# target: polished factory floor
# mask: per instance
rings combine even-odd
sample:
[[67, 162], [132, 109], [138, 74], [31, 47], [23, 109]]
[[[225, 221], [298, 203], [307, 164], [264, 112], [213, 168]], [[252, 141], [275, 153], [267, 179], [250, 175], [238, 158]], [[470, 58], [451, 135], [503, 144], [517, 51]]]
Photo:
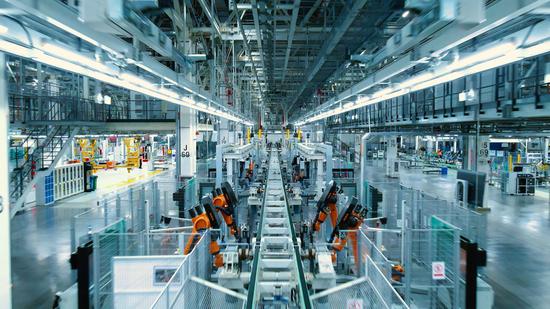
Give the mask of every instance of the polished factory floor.
[[[534, 196], [514, 196], [502, 194], [499, 189], [488, 186], [486, 203], [490, 210], [488, 214], [487, 241], [488, 265], [483, 271], [483, 278], [493, 287], [495, 294], [495, 308], [549, 308], [550, 300], [550, 247], [548, 238], [550, 234], [550, 199], [547, 192], [540, 191]], [[430, 175], [422, 174], [420, 169], [403, 169], [399, 181], [406, 186], [421, 190], [444, 199], [452, 199], [454, 195], [456, 175], [452, 170], [448, 175]], [[389, 181], [385, 176], [384, 161], [380, 160], [367, 162], [369, 166], [366, 170], [368, 180], [375, 181]]]
[[134, 183], [148, 179], [158, 174], [157, 172], [139, 172], [132, 176], [124, 177], [118, 181], [109, 179], [108, 183], [101, 184], [101, 178], [107, 178], [111, 174], [100, 175], [98, 191], [78, 195], [56, 203], [54, 207], [36, 207], [15, 216], [11, 222], [11, 252], [13, 288], [12, 292], [13, 308], [52, 308], [55, 293], [69, 288], [73, 283], [69, 261], [71, 251], [70, 246], [70, 229], [72, 217], [96, 205], [97, 200], [109, 193], [122, 189]]
[[[489, 187], [487, 194], [487, 205], [491, 210], [488, 215], [488, 265], [484, 271], [484, 277], [492, 286], [495, 292], [495, 308], [547, 308], [550, 301], [550, 247], [547, 242], [550, 231], [550, 201], [547, 192], [540, 192], [535, 196], [509, 196], [501, 194], [498, 189]], [[72, 284], [70, 268], [68, 260], [70, 252], [70, 219], [75, 215], [94, 205], [99, 196], [107, 192], [99, 191], [94, 194], [87, 194], [68, 200], [53, 207], [35, 208], [17, 216], [11, 221], [13, 296], [13, 308], [51, 308], [54, 293], [67, 288]], [[448, 176], [423, 174], [418, 170], [404, 170], [399, 179], [402, 183], [444, 198], [452, 198], [454, 190], [455, 174], [451, 172]], [[383, 161], [369, 161], [367, 171], [367, 178], [373, 181], [387, 181], [384, 175]]]

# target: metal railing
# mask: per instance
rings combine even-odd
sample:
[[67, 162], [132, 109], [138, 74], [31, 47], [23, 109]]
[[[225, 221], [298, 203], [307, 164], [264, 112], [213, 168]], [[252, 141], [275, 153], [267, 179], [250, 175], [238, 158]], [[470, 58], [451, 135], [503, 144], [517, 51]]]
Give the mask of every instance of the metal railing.
[[376, 264], [371, 257], [367, 255], [365, 261], [365, 275], [353, 280], [313, 295], [310, 297], [314, 308], [388, 308], [409, 308], [408, 306], [394, 288], [383, 272]]
[[[113, 308], [113, 283], [112, 262], [113, 257], [128, 256], [172, 256], [183, 255], [184, 247], [190, 237], [194, 237], [196, 234], [184, 233], [123, 233], [126, 228], [124, 220], [120, 220], [92, 235], [93, 247], [93, 257], [92, 277], [93, 283], [91, 291], [91, 295], [93, 300], [94, 308]], [[209, 254], [207, 248], [202, 248], [205, 254]], [[143, 304], [143, 308], [147, 307], [147, 304]], [[202, 259], [199, 262], [204, 263]]]
[[[98, 201], [96, 205], [90, 209], [71, 218], [71, 250], [74, 251], [80, 245], [89, 241], [92, 234], [121, 219], [125, 220], [126, 232], [140, 232], [159, 227], [161, 222], [161, 217], [177, 216], [177, 213], [171, 213], [175, 207], [175, 203], [172, 199], [172, 193], [174, 193], [177, 184], [175, 180], [154, 179], [141, 183], [135, 184], [102, 199]], [[189, 226], [190, 222], [184, 221], [172, 220], [172, 224], [165, 224], [165, 227], [178, 227]]]
[[27, 185], [33, 180], [37, 172], [49, 169], [55, 161], [65, 144], [70, 140], [71, 136], [72, 128], [68, 126], [54, 126], [49, 130], [32, 130], [22, 143], [26, 143], [33, 139], [38, 140], [40, 134], [44, 132], [47, 134], [43, 141], [38, 141], [36, 147], [30, 148], [26, 148], [28, 152], [23, 161], [18, 160], [17, 165], [10, 173], [10, 200], [15, 201], [23, 195]]
[[210, 232], [205, 232], [191, 253], [187, 255], [174, 274], [150, 307], [151, 309], [188, 308], [238, 308], [242, 307], [243, 299], [233, 296], [241, 294], [227, 292], [225, 293], [219, 290], [215, 290], [204, 281], [210, 273], [211, 269], [211, 256], [208, 252], [208, 246], [210, 242]]

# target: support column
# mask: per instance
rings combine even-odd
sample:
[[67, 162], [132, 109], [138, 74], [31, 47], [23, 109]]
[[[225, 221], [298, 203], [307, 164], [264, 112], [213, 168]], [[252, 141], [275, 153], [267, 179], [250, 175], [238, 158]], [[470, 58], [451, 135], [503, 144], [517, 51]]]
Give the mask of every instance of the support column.
[[179, 132], [179, 154], [180, 160], [179, 175], [180, 177], [191, 178], [196, 175], [196, 130], [197, 128], [196, 111], [186, 107], [180, 107], [178, 130]]
[[463, 136], [463, 169], [482, 172], [489, 173], [490, 169], [490, 166], [488, 162], [489, 158], [489, 136], [479, 136], [477, 139], [476, 136]]
[[386, 137], [387, 144], [386, 155], [386, 176], [393, 177], [398, 177], [398, 176], [394, 171], [394, 167], [395, 163], [397, 160], [397, 145], [398, 145], [396, 136], [389, 136], [391, 137]]
[[549, 152], [548, 147], [549, 149], [549, 144], [550, 138], [546, 137], [545, 139], [544, 137], [543, 152], [543, 162], [548, 163], [549, 161]]
[[[11, 269], [10, 236], [10, 220], [9, 197], [9, 189], [8, 170], [4, 167], [0, 173], [0, 308], [11, 308]], [[9, 118], [6, 71], [6, 58], [4, 53], [0, 53], [0, 72], [3, 72], [0, 76], [0, 166], [8, 167], [8, 140]]]
[[361, 138], [360, 164], [360, 187], [358, 192], [360, 192], [360, 203], [363, 205], [367, 205], [367, 193], [366, 168], [367, 141], [372, 133], [365, 133]]
[[489, 157], [489, 137], [487, 136], [479, 136], [477, 140], [477, 171], [486, 173], [489, 177], [490, 170]]
[[219, 134], [218, 133], [219, 139], [219, 144], [228, 144], [229, 142], [229, 120], [225, 119], [222, 118], [221, 120], [220, 118]]

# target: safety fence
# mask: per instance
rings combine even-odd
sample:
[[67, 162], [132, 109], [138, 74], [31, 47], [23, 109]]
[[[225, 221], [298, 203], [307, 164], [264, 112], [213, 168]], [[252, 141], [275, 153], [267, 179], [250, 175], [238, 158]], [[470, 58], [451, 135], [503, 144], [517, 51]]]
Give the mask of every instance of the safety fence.
[[109, 195], [98, 201], [96, 206], [81, 213], [73, 217], [71, 221], [71, 247], [72, 253], [79, 246], [91, 240], [91, 235], [96, 232], [121, 219], [125, 221], [126, 232], [133, 233], [141, 232], [155, 228], [164, 227], [177, 227], [191, 225], [187, 222], [174, 220], [168, 225], [166, 220], [162, 220], [163, 217], [178, 217], [177, 204], [173, 200], [172, 196], [178, 186], [176, 180], [159, 178], [130, 186], [113, 194]]
[[184, 260], [179, 266], [174, 274], [153, 303], [150, 308], [154, 309], [185, 308], [242, 308], [246, 296], [220, 286], [211, 283], [205, 280], [211, 272], [211, 256], [208, 252], [208, 247], [210, 243], [210, 232], [204, 234], [192, 252], [186, 256]]
[[374, 309], [383, 308], [409, 308], [408, 306], [394, 288], [383, 272], [376, 264], [371, 257], [367, 255], [365, 261], [365, 275], [356, 279], [329, 289], [311, 296], [312, 304], [314, 308], [370, 308]]
[[[358, 232], [358, 246], [360, 253], [360, 259], [357, 267], [361, 270], [366, 269], [369, 259], [376, 265], [387, 280], [392, 283], [409, 306], [415, 305], [420, 308], [458, 308], [460, 304], [460, 293], [461, 287], [459, 270], [460, 230], [456, 227], [436, 216], [431, 216], [427, 228], [419, 229], [411, 228], [406, 221], [404, 229], [388, 230], [383, 229], [367, 228]], [[441, 269], [438, 273], [436, 268]]]
[[[383, 216], [387, 218], [387, 223], [385, 227], [391, 229], [402, 228], [403, 224], [403, 219], [410, 220], [411, 228], [415, 228], [420, 229], [428, 227], [432, 216], [437, 216], [460, 229], [460, 235], [469, 239], [470, 241], [478, 243], [479, 247], [486, 248], [487, 240], [486, 230], [487, 226], [487, 218], [486, 214], [464, 207], [458, 203], [450, 201], [431, 195], [419, 190], [409, 188], [398, 184], [394, 182], [367, 182], [367, 206], [374, 216]], [[365, 224], [364, 226], [375, 227], [377, 222], [372, 221]], [[377, 196], [372, 196], [381, 194], [382, 200], [377, 202]]]
[[452, 202], [437, 200], [439, 201], [425, 202], [420, 205], [412, 205], [417, 208], [412, 211], [417, 212], [420, 219], [424, 226], [425, 226], [432, 216], [436, 216], [455, 226], [460, 229], [460, 235], [461, 235], [467, 238], [472, 242], [478, 243], [478, 246], [485, 249], [487, 245], [487, 217], [486, 215], [464, 207]]
[[405, 301], [409, 304], [414, 304], [420, 308], [459, 308], [460, 282], [459, 265], [460, 255], [460, 248], [459, 229], [435, 217], [431, 217], [434, 222], [441, 222], [430, 229], [409, 229], [405, 231], [404, 251], [402, 265], [404, 270], [403, 285], [397, 288], [404, 296]]
[[113, 299], [113, 274], [112, 270], [113, 264], [113, 258], [117, 257], [140, 256], [183, 256], [183, 248], [190, 237], [195, 237], [197, 234], [183, 233], [124, 233], [126, 221], [120, 220], [112, 224], [97, 232], [92, 234], [93, 247], [92, 260], [92, 281], [91, 290], [92, 302], [95, 308], [114, 308]]
[[73, 217], [71, 221], [71, 248], [73, 252], [80, 245], [85, 243], [90, 240], [90, 235], [121, 219], [125, 219], [127, 232], [139, 232], [145, 230], [146, 226], [146, 203], [153, 200], [153, 180], [145, 183], [135, 185], [99, 200], [97, 206]]

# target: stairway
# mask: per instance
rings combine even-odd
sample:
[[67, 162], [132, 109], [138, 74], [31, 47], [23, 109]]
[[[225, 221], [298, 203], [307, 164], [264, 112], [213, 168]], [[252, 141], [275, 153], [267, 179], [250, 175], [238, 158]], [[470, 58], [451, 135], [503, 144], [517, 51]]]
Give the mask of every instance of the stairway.
[[16, 148], [35, 143], [35, 147], [24, 157], [22, 161], [17, 160], [17, 165], [10, 173], [9, 180], [11, 208], [11, 215], [12, 217], [19, 211], [23, 209], [25, 200], [27, 195], [31, 190], [39, 177], [39, 173], [49, 174], [56, 164], [72, 140], [79, 130], [79, 127], [74, 128], [64, 125], [50, 125], [52, 126], [37, 127], [30, 130], [27, 137], [15, 146]]

